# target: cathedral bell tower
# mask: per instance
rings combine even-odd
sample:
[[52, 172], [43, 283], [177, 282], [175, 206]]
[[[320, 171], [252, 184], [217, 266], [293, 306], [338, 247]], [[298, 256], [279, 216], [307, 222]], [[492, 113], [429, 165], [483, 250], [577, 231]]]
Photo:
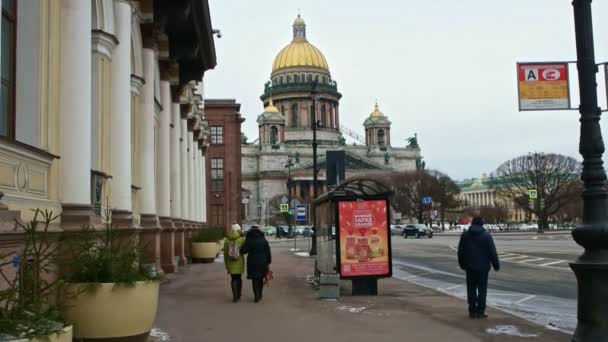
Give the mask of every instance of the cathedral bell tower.
[[379, 148], [391, 147], [390, 128], [391, 123], [385, 115], [379, 110], [378, 103], [376, 102], [374, 111], [370, 115], [364, 122], [365, 131], [366, 135], [366, 145], [369, 147], [381, 147]]
[[259, 143], [262, 145], [267, 145], [278, 146], [284, 142], [284, 133], [285, 119], [274, 105], [272, 99], [269, 100], [269, 105], [265, 108], [263, 113], [259, 115], [257, 121], [259, 129]]

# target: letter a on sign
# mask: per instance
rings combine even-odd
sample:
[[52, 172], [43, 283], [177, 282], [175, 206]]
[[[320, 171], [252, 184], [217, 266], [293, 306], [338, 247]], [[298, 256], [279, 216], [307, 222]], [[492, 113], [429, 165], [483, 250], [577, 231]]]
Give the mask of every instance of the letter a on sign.
[[538, 69], [527, 69], [525, 73], [526, 75], [526, 81], [537, 81], [538, 79]]

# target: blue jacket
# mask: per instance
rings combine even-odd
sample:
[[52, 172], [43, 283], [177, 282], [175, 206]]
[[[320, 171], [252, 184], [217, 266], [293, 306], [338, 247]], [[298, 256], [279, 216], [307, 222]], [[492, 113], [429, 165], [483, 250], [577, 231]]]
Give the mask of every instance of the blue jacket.
[[474, 271], [483, 271], [488, 272], [492, 265], [497, 272], [500, 268], [500, 265], [495, 245], [492, 237], [489, 232], [485, 230], [482, 226], [475, 225], [471, 225], [468, 230], [464, 232], [461, 236], [458, 248], [458, 261], [460, 266], [463, 270]]

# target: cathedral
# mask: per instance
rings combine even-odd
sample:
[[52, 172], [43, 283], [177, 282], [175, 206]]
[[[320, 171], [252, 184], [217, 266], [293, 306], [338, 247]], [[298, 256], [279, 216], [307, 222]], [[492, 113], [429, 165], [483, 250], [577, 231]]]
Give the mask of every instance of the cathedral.
[[[274, 61], [269, 81], [265, 84], [263, 93], [260, 98], [265, 109], [257, 118], [259, 133], [258, 139], [252, 143], [243, 142], [241, 147], [242, 157], [242, 214], [244, 223], [272, 224], [272, 218], [278, 214], [281, 199], [290, 195], [292, 202], [309, 204], [313, 196], [313, 157], [312, 145], [313, 139], [312, 118], [313, 112], [317, 122], [316, 136], [318, 147], [317, 163], [319, 168], [317, 188], [319, 194], [326, 192], [325, 161], [326, 151], [345, 151], [346, 178], [373, 173], [414, 170], [421, 159], [420, 149], [415, 138], [410, 138], [408, 147], [394, 147], [391, 140], [391, 121], [379, 108], [378, 103], [362, 124], [366, 135], [362, 136], [340, 124], [339, 102], [342, 96], [338, 89], [337, 82], [332, 78], [327, 60], [320, 50], [308, 41], [305, 21], [298, 15], [293, 24], [293, 40], [278, 53]], [[343, 134], [349, 135], [361, 144], [346, 145]], [[292, 179], [288, 187], [287, 178]]]

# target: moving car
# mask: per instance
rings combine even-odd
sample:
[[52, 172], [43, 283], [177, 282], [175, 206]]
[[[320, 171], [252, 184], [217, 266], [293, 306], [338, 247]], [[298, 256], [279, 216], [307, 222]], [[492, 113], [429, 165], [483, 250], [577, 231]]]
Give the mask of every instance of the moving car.
[[432, 229], [422, 224], [409, 224], [407, 225], [406, 225], [401, 234], [404, 238], [408, 238], [410, 236], [414, 236], [417, 238], [419, 238], [423, 236], [428, 236], [426, 237], [431, 238], [433, 237], [433, 233]]
[[405, 225], [395, 224], [394, 224], [390, 226], [390, 229], [391, 235], [402, 235], [403, 230], [405, 227]]

